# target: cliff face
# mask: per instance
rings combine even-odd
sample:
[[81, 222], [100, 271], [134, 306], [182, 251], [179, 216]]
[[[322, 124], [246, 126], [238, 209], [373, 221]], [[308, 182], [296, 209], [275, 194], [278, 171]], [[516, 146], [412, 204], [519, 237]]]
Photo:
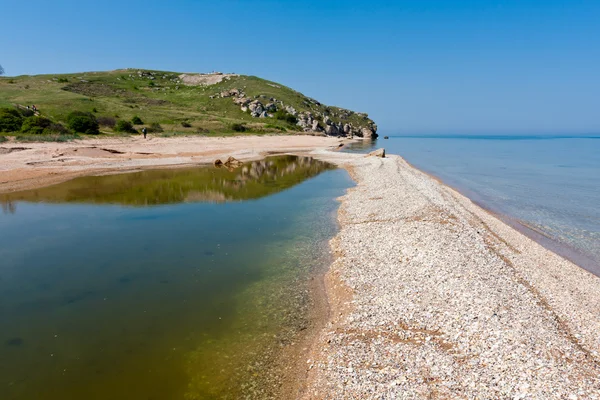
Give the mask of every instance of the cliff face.
[[100, 130], [106, 133], [112, 133], [111, 121], [122, 119], [131, 121], [133, 117], [139, 117], [146, 125], [159, 124], [163, 132], [214, 134], [237, 132], [266, 133], [304, 133], [335, 136], [348, 136], [369, 138], [377, 136], [377, 126], [366, 114], [323, 104], [281, 84], [256, 77], [215, 72], [206, 74], [129, 69], [111, 71], [0, 78], [0, 107], [35, 105], [42, 115], [58, 123], [64, 123], [68, 114], [73, 111], [92, 112], [100, 120], [108, 122]]

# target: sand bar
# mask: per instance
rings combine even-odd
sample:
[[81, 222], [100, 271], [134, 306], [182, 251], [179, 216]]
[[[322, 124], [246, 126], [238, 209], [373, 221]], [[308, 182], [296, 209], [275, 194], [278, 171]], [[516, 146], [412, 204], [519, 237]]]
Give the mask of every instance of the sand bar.
[[600, 395], [600, 279], [544, 248], [482, 209], [457, 192], [411, 166], [398, 156], [383, 159], [329, 152], [319, 157], [347, 167], [358, 184], [343, 197], [339, 215], [341, 230], [331, 244], [337, 256], [325, 279], [331, 308], [331, 318], [314, 344], [306, 367], [307, 380], [300, 397], [307, 399], [401, 398], [406, 399], [598, 399]]

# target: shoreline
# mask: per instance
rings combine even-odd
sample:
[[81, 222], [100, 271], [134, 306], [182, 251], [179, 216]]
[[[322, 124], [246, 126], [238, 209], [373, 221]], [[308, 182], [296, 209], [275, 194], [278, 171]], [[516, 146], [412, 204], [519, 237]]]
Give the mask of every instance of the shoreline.
[[[344, 167], [356, 184], [341, 197], [337, 215], [339, 231], [329, 243], [333, 260], [311, 278], [310, 327], [295, 344], [283, 350], [279, 365], [285, 368], [282, 392], [304, 399], [406, 396], [413, 398], [440, 397], [545, 397], [580, 393], [578, 398], [593, 398], [600, 390], [600, 279], [555, 253], [455, 189], [393, 154], [383, 159], [358, 154], [334, 152], [340, 142], [339, 138], [277, 142], [283, 137], [251, 138], [258, 148], [248, 151], [248, 139], [226, 138], [234, 146], [222, 146], [224, 138], [203, 138], [182, 145], [169, 138], [177, 148], [161, 149], [149, 164], [144, 157], [92, 155], [89, 165], [76, 165], [44, 168], [41, 174], [19, 180], [0, 180], [0, 192], [43, 186], [85, 175], [129, 172], [143, 169], [172, 168], [211, 163], [215, 158], [233, 156], [245, 161], [283, 153], [311, 156]], [[174, 153], [183, 147], [209, 143], [217, 148], [208, 148], [185, 155]], [[6, 169], [6, 154], [0, 156], [0, 177]], [[66, 148], [91, 148], [84, 143], [67, 143]], [[50, 153], [42, 151], [35, 156], [48, 160]], [[31, 157], [16, 163], [26, 164]]]
[[80, 176], [132, 172], [150, 169], [185, 167], [212, 164], [217, 159], [225, 160], [230, 156], [242, 161], [254, 161], [270, 155], [292, 153], [301, 155], [316, 150], [334, 150], [342, 144], [358, 140], [304, 135], [276, 136], [258, 136], [208, 137], [158, 138], [151, 137], [146, 140], [142, 138], [88, 139], [66, 143], [42, 142], [20, 144], [10, 143], [0, 143], [0, 194], [42, 187], [60, 183]]
[[536, 228], [525, 221], [511, 216], [486, 204], [478, 194], [468, 188], [444, 181], [444, 179], [431, 172], [421, 169], [403, 158], [408, 165], [437, 181], [442, 185], [448, 187], [464, 196], [476, 205], [493, 216], [547, 249], [548, 250], [564, 258], [578, 266], [595, 275], [600, 277], [600, 262], [596, 260], [572, 246], [548, 235], [544, 232]]
[[380, 159], [354, 154], [331, 153], [316, 157], [348, 169], [358, 184], [344, 196], [339, 212], [341, 230], [331, 243], [338, 256], [326, 276], [327, 291], [332, 311], [327, 326], [313, 345], [308, 364], [308, 388], [301, 398], [314, 399], [391, 397], [414, 398], [595, 398], [600, 391], [600, 340], [596, 333], [600, 327], [600, 279], [529, 238], [451, 187], [410, 165], [398, 155]]

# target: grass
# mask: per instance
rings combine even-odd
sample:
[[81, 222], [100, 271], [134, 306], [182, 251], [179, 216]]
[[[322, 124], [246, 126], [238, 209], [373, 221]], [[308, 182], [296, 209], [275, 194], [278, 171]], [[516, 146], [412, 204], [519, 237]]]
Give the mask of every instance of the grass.
[[[257, 119], [241, 111], [240, 107], [234, 104], [231, 98], [210, 97], [233, 88], [243, 89], [248, 97], [257, 97], [265, 105], [273, 97], [300, 112], [335, 112], [339, 116], [331, 118], [335, 122], [351, 123], [355, 126], [365, 126], [372, 121], [361, 115], [353, 113], [343, 120], [339, 118], [342, 109], [323, 105], [288, 87], [252, 76], [238, 76], [211, 86], [187, 86], [175, 82], [180, 73], [142, 70], [155, 73], [153, 80], [138, 75], [137, 70], [124, 70], [53, 75], [20, 76], [0, 79], [0, 107], [10, 107], [15, 104], [26, 105], [35, 104], [42, 114], [58, 122], [64, 123], [68, 114], [73, 111], [93, 112], [98, 117], [114, 117], [118, 114], [118, 119], [130, 121], [136, 116], [144, 122], [146, 127], [156, 122], [162, 126], [165, 134], [190, 134], [219, 135], [232, 133], [231, 127], [237, 124], [247, 126], [249, 132], [260, 133], [298, 133], [300, 127], [274, 118]], [[106, 127], [105, 132], [112, 133], [112, 129]]]
[[8, 139], [4, 136], [0, 136], [0, 143], [2, 143], [8, 141]]

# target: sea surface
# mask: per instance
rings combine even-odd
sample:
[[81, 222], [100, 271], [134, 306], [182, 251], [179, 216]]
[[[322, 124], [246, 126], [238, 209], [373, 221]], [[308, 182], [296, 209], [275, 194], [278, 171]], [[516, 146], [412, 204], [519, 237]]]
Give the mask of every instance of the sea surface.
[[440, 178], [486, 208], [531, 229], [530, 233], [548, 247], [600, 276], [600, 135], [442, 135], [416, 136], [392, 136], [387, 140], [381, 138], [375, 143], [368, 145], [356, 145], [353, 151], [367, 151], [374, 147], [384, 147], [388, 153], [399, 154], [416, 167]]
[[311, 277], [329, 263], [327, 240], [336, 233], [337, 197], [353, 184], [345, 171], [311, 158], [284, 156], [248, 163], [234, 170], [205, 167], [159, 170], [95, 177], [85, 177], [48, 187], [0, 196], [0, 400], [126, 399], [130, 400], [265, 397], [278, 382], [278, 371], [272, 371], [280, 348], [295, 341], [308, 326], [311, 300], [307, 290]]

